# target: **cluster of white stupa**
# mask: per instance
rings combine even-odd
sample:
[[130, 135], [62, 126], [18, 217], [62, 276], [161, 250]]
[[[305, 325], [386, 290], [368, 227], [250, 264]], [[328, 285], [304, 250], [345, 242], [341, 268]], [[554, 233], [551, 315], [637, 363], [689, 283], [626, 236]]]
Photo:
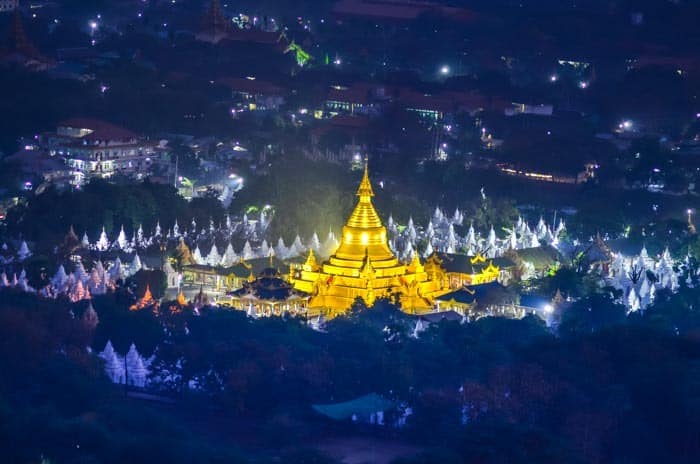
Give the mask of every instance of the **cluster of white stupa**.
[[104, 294], [116, 288], [117, 283], [133, 275], [140, 270], [145, 268], [138, 254], [135, 254], [131, 262], [124, 265], [119, 257], [112, 261], [106, 269], [99, 259], [88, 273], [81, 261], [76, 264], [73, 271], [68, 273], [63, 265], [59, 265], [58, 270], [50, 280], [50, 283], [38, 291], [42, 296], [54, 298], [65, 294], [73, 302], [90, 299], [91, 295]]
[[13, 252], [7, 244], [8, 243], [3, 243], [0, 247], [0, 265], [6, 265], [16, 263], [21, 263], [33, 255], [30, 250], [26, 241], [21, 241], [19, 248], [17, 248], [16, 252]]
[[249, 219], [246, 214], [239, 220], [234, 220], [227, 214], [224, 224], [215, 225], [210, 219], [208, 227], [200, 229], [194, 219], [188, 227], [181, 227], [176, 220], [174, 225], [164, 232], [158, 222], [152, 234], [146, 235], [141, 225], [133, 232], [130, 239], [122, 226], [116, 238], [110, 240], [103, 226], [99, 238], [93, 243], [85, 232], [81, 241], [82, 248], [102, 252], [113, 250], [130, 253], [136, 250], [145, 249], [155, 244], [182, 239], [193, 244], [201, 241], [224, 240], [229, 240], [233, 237], [242, 237], [255, 241], [267, 231], [270, 221], [267, 213], [263, 210], [257, 219]]
[[411, 217], [405, 228], [400, 227], [390, 215], [387, 223], [390, 245], [393, 251], [404, 261], [411, 261], [417, 252], [427, 258], [434, 252], [454, 253], [463, 252], [471, 256], [481, 254], [488, 258], [502, 256], [505, 251], [518, 249], [535, 248], [545, 245], [557, 246], [561, 235], [565, 228], [564, 221], [560, 219], [556, 227], [548, 225], [542, 217], [533, 229], [522, 217], [507, 231], [504, 236], [499, 237], [493, 227], [484, 235], [474, 229], [472, 224], [464, 237], [455, 233], [455, 226], [463, 226], [464, 218], [463, 214], [458, 208], [451, 217], [438, 207], [425, 227], [416, 226]]
[[315, 231], [308, 240], [302, 240], [298, 234], [288, 247], [281, 236], [274, 245], [270, 245], [265, 239], [259, 245], [254, 246], [247, 240], [241, 250], [237, 252], [229, 241], [222, 253], [219, 248], [214, 242], [209, 248], [205, 255], [197, 244], [192, 253], [192, 257], [195, 263], [202, 265], [229, 267], [240, 261], [274, 256], [280, 259], [287, 259], [302, 256], [311, 249], [319, 256], [328, 257], [335, 251], [339, 243], [332, 230], [322, 243]]
[[[689, 271], [683, 263], [674, 263], [667, 247], [658, 259], [650, 256], [644, 246], [639, 254], [633, 257], [626, 257], [621, 254], [615, 255], [610, 265], [606, 280], [612, 286], [623, 291], [623, 301], [629, 312], [633, 312], [644, 309], [653, 302], [657, 291], [661, 289], [667, 289], [673, 292], [677, 291], [684, 271]], [[686, 272], [686, 285], [693, 286], [693, 280], [690, 272]]]
[[105, 362], [105, 371], [107, 375], [113, 383], [121, 384], [125, 384], [138, 387], [144, 387], [148, 385], [150, 371], [149, 367], [154, 358], [144, 358], [137, 350], [135, 344], [132, 343], [127, 353], [123, 356], [117, 353], [114, 349], [111, 341], [108, 341], [104, 349], [99, 355]]
[[6, 272], [0, 272], [0, 288], [5, 287], [17, 288], [26, 291], [34, 291], [34, 289], [28, 285], [28, 281], [25, 270], [22, 270], [19, 275], [17, 273], [13, 273], [9, 278]]

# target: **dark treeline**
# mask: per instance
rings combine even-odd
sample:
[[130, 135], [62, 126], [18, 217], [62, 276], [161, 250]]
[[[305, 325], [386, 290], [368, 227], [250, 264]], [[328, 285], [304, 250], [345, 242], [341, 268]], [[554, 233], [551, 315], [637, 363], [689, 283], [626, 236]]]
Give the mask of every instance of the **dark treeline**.
[[211, 218], [217, 225], [224, 220], [224, 210], [217, 198], [205, 197], [193, 199], [190, 203], [178, 195], [174, 187], [150, 182], [122, 185], [94, 179], [82, 189], [62, 192], [52, 188], [31, 198], [26, 205], [21, 205], [9, 211], [6, 228], [10, 235], [38, 243], [43, 247], [59, 245], [71, 226], [79, 237], [86, 231], [91, 241], [96, 241], [103, 227], [112, 241], [123, 225], [129, 238], [141, 224], [146, 234], [152, 234], [159, 220], [164, 234], [177, 220], [181, 226], [189, 227], [194, 218], [199, 228], [208, 226]]
[[[233, 448], [241, 437], [233, 433], [212, 447], [209, 426], [201, 425], [211, 410], [217, 410], [217, 427], [246, 430], [270, 449], [288, 450], [330, 432], [347, 436], [381, 431], [350, 424], [329, 424], [311, 413], [310, 404], [344, 401], [372, 392], [412, 406], [413, 413], [404, 429], [381, 429], [398, 439], [410, 440], [425, 450], [420, 456], [400, 462], [662, 462], [696, 462], [700, 456], [698, 435], [700, 368], [700, 289], [683, 287], [676, 295], [658, 293], [657, 302], [644, 313], [629, 316], [604, 293], [581, 299], [562, 314], [557, 336], [532, 316], [521, 320], [486, 318], [467, 324], [446, 321], [431, 325], [416, 338], [412, 336], [415, 321], [382, 301], [369, 311], [357, 305], [351, 315], [328, 322], [325, 333], [315, 332], [294, 319], [249, 319], [242, 313], [210, 308], [197, 317], [189, 309], [172, 313], [168, 302], [158, 311], [127, 311], [133, 297], [123, 291], [93, 299], [101, 322], [93, 332], [80, 322], [86, 304], [40, 300], [33, 296], [4, 290], [0, 299], [0, 398], [3, 432], [5, 462], [37, 460], [42, 455], [54, 462], [146, 462], [151, 459], [179, 462], [233, 462], [251, 459]], [[153, 355], [152, 374], [166, 379], [156, 390], [178, 401], [176, 409], [166, 411], [121, 399], [122, 389], [110, 385], [101, 373], [100, 361], [86, 350], [100, 351], [109, 339], [122, 354], [133, 341], [145, 357]], [[171, 415], [195, 415], [195, 421], [180, 418], [173, 427]], [[193, 380], [200, 390], [184, 388]]]

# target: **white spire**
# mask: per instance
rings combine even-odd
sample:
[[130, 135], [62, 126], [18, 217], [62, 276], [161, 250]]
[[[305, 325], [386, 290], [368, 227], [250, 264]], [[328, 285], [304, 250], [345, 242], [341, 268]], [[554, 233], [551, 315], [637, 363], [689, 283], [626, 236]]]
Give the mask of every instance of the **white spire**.
[[308, 248], [312, 248], [317, 254], [319, 251], [321, 246], [319, 238], [315, 230], [314, 232], [308, 243]]
[[302, 243], [300, 238], [298, 234], [296, 236], [293, 243], [290, 248], [290, 256], [296, 256], [304, 254], [306, 250]]
[[254, 259], [256, 256], [251, 246], [249, 241], [246, 241], [242, 250], [241, 254], [244, 260], [247, 260]]
[[453, 222], [457, 224], [457, 225], [461, 225], [463, 221], [463, 216], [459, 209], [460, 208], [456, 208], [455, 212], [453, 216]]
[[208, 255], [207, 254], [206, 263], [207, 265], [215, 267], [221, 265], [222, 258], [218, 251], [215, 243], [212, 243], [212, 246]]
[[640, 300], [634, 288], [635, 287], [631, 287], [627, 299], [628, 312], [637, 312], [640, 308]]
[[51, 284], [58, 293], [65, 292], [65, 288], [68, 277], [66, 273], [63, 265], [59, 265], [56, 273], [51, 280]]
[[112, 382], [120, 384], [124, 383], [124, 365], [118, 357], [110, 341], [108, 341], [103, 351], [98, 355], [105, 360], [105, 372]]
[[102, 252], [107, 250], [109, 247], [110, 243], [107, 237], [104, 226], [103, 225], [102, 230], [99, 239], [95, 246], [97, 250]]
[[538, 239], [542, 239], [546, 236], [547, 228], [547, 227], [542, 216], [540, 216], [540, 218], [535, 230], [535, 234], [536, 234]]
[[447, 246], [448, 253], [454, 253], [458, 245], [458, 242], [455, 233], [453, 224], [450, 224], [448, 229]]
[[477, 243], [476, 237], [475, 230], [472, 223], [469, 228], [468, 231], [466, 239], [465, 239], [467, 247], [473, 249], [476, 247]]
[[489, 234], [487, 239], [487, 243], [490, 248], [495, 249], [496, 245], [496, 234], [494, 229], [491, 225], [489, 232]]
[[21, 243], [19, 250], [17, 252], [17, 256], [20, 262], [25, 260], [32, 255], [32, 254], [28, 247], [27, 243], [23, 240]]
[[517, 234], [516, 229], [514, 226], [513, 228], [510, 232], [507, 241], [506, 248], [513, 250], [517, 249], [518, 242], [517, 241]]
[[205, 259], [202, 257], [201, 252], [198, 245], [197, 245], [194, 250], [192, 256], [194, 263], [197, 264], [201, 265], [205, 264]]
[[322, 254], [325, 256], [329, 256], [333, 254], [336, 250], [339, 245], [338, 241], [332, 231], [333, 230], [329, 230], [329, 233], [327, 237], [322, 246]]
[[406, 262], [408, 262], [412, 260], [414, 256], [415, 252], [414, 250], [411, 242], [407, 240], [402, 254], [402, 259]]
[[263, 241], [260, 248], [259, 255], [261, 257], [269, 257], [270, 255], [270, 248], [268, 243], [267, 240], [263, 240]]
[[137, 252], [135, 254], [130, 266], [130, 275], [134, 275], [135, 274], [143, 268], [143, 266], [140, 258]]
[[429, 220], [428, 227], [427, 225], [426, 231], [426, 235], [429, 239], [430, 238], [434, 237], [435, 233], [434, 225], [433, 224], [432, 220]]
[[148, 373], [144, 361], [138, 352], [134, 343], [132, 343], [127, 353], [125, 361], [127, 373], [127, 381], [129, 385], [133, 385], [139, 387], [144, 387], [146, 383]]
[[128, 246], [128, 242], [126, 236], [123, 225], [122, 225], [116, 242], [119, 249], [121, 250], [125, 250]]
[[408, 224], [406, 230], [406, 235], [411, 243], [414, 243], [416, 239], [416, 232], [413, 221], [412, 216], [409, 219]]
[[77, 279], [74, 285], [69, 294], [69, 299], [73, 302], [77, 302], [86, 299], [90, 298], [89, 291], [86, 290], [81, 279]]
[[231, 243], [229, 242], [226, 248], [223, 256], [221, 262], [221, 266], [225, 267], [229, 267], [234, 265], [238, 259], [238, 257], [235, 252]]
[[426, 258], [433, 254], [434, 252], [432, 245], [429, 240], [423, 254], [423, 257]]
[[279, 237], [277, 244], [275, 247], [275, 255], [279, 257], [281, 259], [285, 259], [288, 257], [289, 251], [284, 242], [283, 238]]
[[145, 247], [146, 243], [144, 235], [144, 232], [141, 224], [139, 224], [139, 226], [136, 232], [136, 241], [137, 246], [141, 247]]

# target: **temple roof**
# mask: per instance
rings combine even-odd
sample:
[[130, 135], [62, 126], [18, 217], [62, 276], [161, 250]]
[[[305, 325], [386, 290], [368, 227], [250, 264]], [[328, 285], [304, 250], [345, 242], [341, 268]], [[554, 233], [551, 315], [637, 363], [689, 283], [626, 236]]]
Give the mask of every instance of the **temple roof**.
[[294, 289], [287, 281], [280, 277], [272, 277], [268, 275], [260, 277], [251, 282], [244, 283], [242, 288], [233, 291], [228, 294], [234, 297], [239, 298], [251, 298], [268, 301], [286, 301], [295, 297], [300, 298], [306, 298], [307, 295]]
[[481, 259], [477, 259], [473, 256], [469, 256], [464, 254], [452, 254], [436, 252], [432, 254], [439, 258], [442, 266], [445, 271], [451, 273], [479, 274], [492, 265], [498, 268], [510, 268], [515, 264], [509, 259], [504, 257]]
[[315, 411], [329, 418], [336, 420], [348, 420], [355, 416], [366, 417], [379, 411], [386, 411], [394, 408], [395, 404], [391, 401], [386, 399], [380, 395], [375, 393], [371, 393], [345, 402], [329, 404], [316, 404], [312, 406]]

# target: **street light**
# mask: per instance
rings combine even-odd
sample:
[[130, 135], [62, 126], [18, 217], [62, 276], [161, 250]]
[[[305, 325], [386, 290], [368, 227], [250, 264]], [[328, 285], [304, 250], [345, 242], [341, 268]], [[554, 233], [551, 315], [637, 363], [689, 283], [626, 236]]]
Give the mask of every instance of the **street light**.
[[450, 72], [450, 67], [447, 65], [442, 65], [440, 69], [440, 74], [443, 75], [448, 75]]

